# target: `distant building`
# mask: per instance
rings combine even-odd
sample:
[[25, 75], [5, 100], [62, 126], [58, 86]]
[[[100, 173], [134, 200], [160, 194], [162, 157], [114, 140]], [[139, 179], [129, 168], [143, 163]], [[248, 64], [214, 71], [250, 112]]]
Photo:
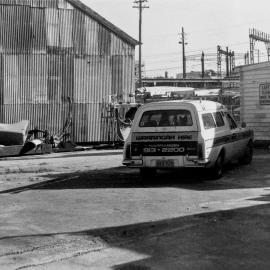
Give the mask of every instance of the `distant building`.
[[71, 137], [76, 142], [106, 142], [113, 139], [113, 130], [108, 123], [108, 105], [111, 101], [120, 102], [130, 101], [130, 93], [134, 91], [134, 63], [135, 47], [138, 42], [78, 0], [0, 0], [0, 9], [0, 123], [10, 123], [25, 119], [30, 120], [30, 128], [48, 129], [52, 135], [62, 128], [68, 113], [68, 96], [73, 101]]
[[[202, 74], [201, 71], [190, 71], [192, 72], [187, 72], [186, 74], [186, 78], [189, 79], [200, 79], [202, 78]], [[205, 79], [216, 78], [217, 75], [215, 71], [211, 70], [206, 70], [205, 73], [204, 77]], [[176, 74], [176, 78], [179, 79], [183, 78], [183, 74], [181, 72], [180, 74]]]
[[270, 79], [270, 62], [265, 62], [256, 64], [241, 66], [236, 68], [240, 75], [240, 95], [241, 111], [240, 109], [241, 122], [245, 122], [249, 127], [253, 128], [255, 136], [255, 140], [259, 143], [266, 144], [270, 145]]

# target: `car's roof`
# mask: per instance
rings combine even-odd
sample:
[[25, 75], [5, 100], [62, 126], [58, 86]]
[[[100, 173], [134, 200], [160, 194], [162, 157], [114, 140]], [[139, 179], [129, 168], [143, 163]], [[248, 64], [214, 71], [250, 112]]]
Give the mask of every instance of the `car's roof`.
[[144, 108], [149, 107], [166, 106], [173, 106], [177, 105], [181, 106], [182, 105], [195, 107], [197, 111], [206, 111], [211, 110], [215, 111], [218, 110], [225, 109], [224, 105], [223, 105], [220, 103], [212, 101], [206, 100], [174, 100], [170, 101], [167, 101], [153, 102], [146, 104], [143, 106]]

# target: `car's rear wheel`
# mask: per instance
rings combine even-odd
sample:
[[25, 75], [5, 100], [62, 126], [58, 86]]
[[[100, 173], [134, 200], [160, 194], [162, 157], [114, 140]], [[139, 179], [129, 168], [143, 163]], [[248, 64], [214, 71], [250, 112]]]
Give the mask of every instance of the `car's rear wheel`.
[[140, 175], [141, 179], [145, 181], [152, 182], [157, 174], [157, 170], [154, 168], [140, 168]]
[[213, 169], [212, 170], [212, 179], [215, 180], [219, 179], [223, 176], [224, 166], [224, 158], [222, 154], [220, 154], [217, 159], [215, 163], [215, 165]]
[[243, 155], [240, 159], [239, 162], [244, 165], [247, 165], [251, 163], [253, 158], [253, 143], [251, 142], [249, 142], [246, 147]]

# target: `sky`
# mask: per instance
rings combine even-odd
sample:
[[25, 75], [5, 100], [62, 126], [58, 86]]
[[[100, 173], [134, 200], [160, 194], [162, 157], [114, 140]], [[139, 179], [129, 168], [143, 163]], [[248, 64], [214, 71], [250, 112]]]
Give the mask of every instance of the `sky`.
[[[146, 76], [163, 76], [167, 70], [170, 77], [182, 72], [182, 48], [179, 43], [181, 28], [184, 27], [187, 43], [186, 47], [187, 67], [187, 72], [192, 71], [199, 71], [201, 68], [200, 56], [203, 50], [205, 55], [205, 69], [210, 69], [217, 70], [216, 58], [217, 48], [218, 44], [225, 50], [227, 45], [236, 55], [236, 65], [240, 65], [244, 64], [243, 56], [249, 49], [249, 28], [255, 28], [259, 30], [270, 34], [270, 0], [198, 0], [148, 0], [147, 4], [149, 8], [143, 10], [142, 47], [142, 59], [145, 65], [145, 72]], [[138, 39], [138, 9], [134, 8], [134, 0], [80, 0], [115, 25], [136, 39]], [[255, 61], [266, 61], [267, 57], [265, 45], [261, 42], [256, 42], [255, 49]], [[225, 58], [222, 61], [222, 69], [225, 70]], [[136, 51], [136, 59], [138, 59], [138, 48]]]

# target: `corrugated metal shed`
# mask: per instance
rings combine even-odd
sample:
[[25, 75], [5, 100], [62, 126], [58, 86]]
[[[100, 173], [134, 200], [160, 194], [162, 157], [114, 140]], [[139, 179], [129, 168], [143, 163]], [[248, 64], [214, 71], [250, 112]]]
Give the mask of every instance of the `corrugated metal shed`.
[[118, 101], [125, 102], [130, 101], [129, 94], [134, 91], [134, 76], [133, 78], [135, 46], [138, 42], [105, 19], [88, 7], [76, 0], [0, 0], [0, 122], [7, 123], [15, 122], [24, 119], [29, 119], [32, 127], [37, 126], [42, 129], [49, 129], [51, 133], [56, 132], [63, 126], [68, 113], [68, 96], [73, 100], [73, 114], [72, 139], [77, 142], [103, 142], [113, 139], [114, 135], [108, 115], [108, 101], [113, 98]]
[[265, 62], [257, 64], [242, 66], [237, 68], [236, 71], [240, 73], [240, 86], [241, 108], [241, 121], [246, 122], [249, 127], [253, 128], [255, 136], [255, 141], [270, 141], [270, 62]]

